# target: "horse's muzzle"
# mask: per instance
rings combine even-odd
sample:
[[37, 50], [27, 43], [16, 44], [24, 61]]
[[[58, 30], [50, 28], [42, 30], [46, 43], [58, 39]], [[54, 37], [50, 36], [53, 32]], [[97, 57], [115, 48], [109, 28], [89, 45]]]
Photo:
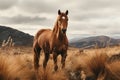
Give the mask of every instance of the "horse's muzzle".
[[65, 33], [66, 33], [67, 29], [62, 29], [62, 32]]

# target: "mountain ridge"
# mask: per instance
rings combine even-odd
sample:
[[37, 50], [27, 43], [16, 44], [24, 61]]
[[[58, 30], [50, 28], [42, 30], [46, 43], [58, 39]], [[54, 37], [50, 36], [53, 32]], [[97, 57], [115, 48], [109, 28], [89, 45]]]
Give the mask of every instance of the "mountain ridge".
[[33, 42], [33, 36], [27, 33], [25, 33], [16, 29], [5, 26], [1, 26], [0, 24], [0, 45], [2, 45], [3, 40], [7, 40], [10, 36], [12, 38], [15, 45], [16, 46], [32, 46]]
[[[96, 45], [101, 48], [103, 47], [110, 46], [120, 45], [120, 39], [115, 39], [108, 36], [100, 35], [102, 36], [94, 36], [80, 39], [76, 38], [78, 39], [73, 39], [71, 40], [73, 41], [69, 40], [69, 46], [80, 48], [82, 48], [89, 47], [87, 48], [95, 47]], [[1, 26], [0, 24], [0, 47], [2, 44], [3, 40], [7, 40], [10, 36], [12, 38], [14, 43], [15, 43], [15, 46], [32, 46], [33, 42], [33, 36], [27, 33], [25, 33], [16, 29], [5, 26]]]
[[115, 46], [120, 44], [120, 39], [115, 39], [108, 36], [100, 35], [102, 36], [94, 36], [81, 39], [75, 40], [74, 42], [74, 40], [70, 42], [70, 46], [77, 47], [78, 48], [82, 48], [86, 47], [91, 48], [97, 46], [100, 48], [103, 48], [109, 46]]

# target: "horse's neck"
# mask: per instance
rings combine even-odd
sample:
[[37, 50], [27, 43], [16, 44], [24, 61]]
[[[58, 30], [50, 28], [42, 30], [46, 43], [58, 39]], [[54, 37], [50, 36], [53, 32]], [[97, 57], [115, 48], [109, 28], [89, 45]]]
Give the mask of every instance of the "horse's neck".
[[59, 29], [58, 38], [61, 42], [62, 41], [66, 38], [66, 34], [63, 34]]
[[66, 34], [62, 34], [61, 31], [58, 26], [58, 25], [57, 21], [56, 23], [53, 30], [53, 37], [56, 38], [56, 39], [61, 41], [62, 40], [66, 37]]
[[56, 35], [58, 31], [58, 22], [56, 20], [56, 22], [53, 29], [53, 35]]
[[[57, 23], [55, 24], [54, 28], [53, 27], [52, 36], [51, 37], [50, 49], [53, 50], [56, 47], [56, 45], [58, 45], [59, 42], [61, 44], [61, 42], [65, 42], [65, 41], [63, 41], [64, 40], [64, 38], [66, 38], [66, 35], [63, 36], [63, 34], [61, 33]], [[65, 37], [64, 37], [65, 36]]]

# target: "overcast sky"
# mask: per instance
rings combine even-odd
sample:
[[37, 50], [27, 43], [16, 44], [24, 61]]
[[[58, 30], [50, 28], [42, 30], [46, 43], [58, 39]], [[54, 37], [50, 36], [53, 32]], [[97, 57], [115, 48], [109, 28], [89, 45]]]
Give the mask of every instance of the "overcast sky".
[[69, 18], [68, 29], [67, 34], [69, 38], [88, 36], [99, 35], [120, 36], [120, 0], [0, 0], [0, 25], [4, 25], [9, 26], [34, 35], [39, 29], [46, 28], [50, 28], [52, 29], [56, 19], [58, 9], [59, 9], [64, 12], [67, 10], [69, 11], [69, 15], [68, 13]]

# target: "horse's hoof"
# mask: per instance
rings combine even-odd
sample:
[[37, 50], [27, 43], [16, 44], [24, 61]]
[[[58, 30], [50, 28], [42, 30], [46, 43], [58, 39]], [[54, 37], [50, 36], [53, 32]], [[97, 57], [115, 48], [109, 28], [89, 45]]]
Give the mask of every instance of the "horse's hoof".
[[53, 75], [55, 72], [55, 70], [52, 70]]
[[57, 71], [58, 67], [59, 66], [55, 66], [54, 69], [54, 71]]
[[53, 68], [52, 73], [55, 74], [57, 72], [57, 70], [56, 72]]

